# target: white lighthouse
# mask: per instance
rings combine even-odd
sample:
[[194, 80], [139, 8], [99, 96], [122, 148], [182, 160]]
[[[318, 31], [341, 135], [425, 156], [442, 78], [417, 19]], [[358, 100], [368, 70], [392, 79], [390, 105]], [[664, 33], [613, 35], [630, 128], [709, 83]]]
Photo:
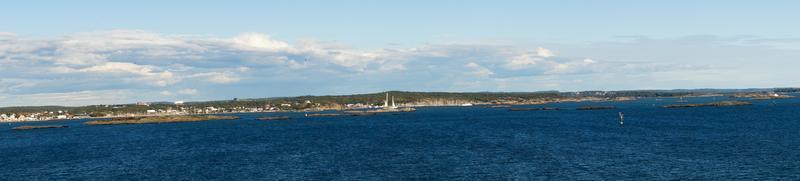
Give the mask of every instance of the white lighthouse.
[[389, 106], [389, 94], [390, 93], [386, 92], [386, 97], [384, 103], [383, 108], [388, 108]]
[[395, 109], [396, 108], [398, 107], [395, 105], [394, 96], [392, 96], [392, 100], [391, 101], [392, 103], [391, 108]]

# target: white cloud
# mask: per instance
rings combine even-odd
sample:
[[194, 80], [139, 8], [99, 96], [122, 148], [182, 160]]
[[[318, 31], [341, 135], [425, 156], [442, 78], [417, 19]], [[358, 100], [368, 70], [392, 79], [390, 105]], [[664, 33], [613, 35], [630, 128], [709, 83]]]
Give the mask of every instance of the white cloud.
[[213, 76], [212, 76], [207, 79], [211, 82], [223, 84], [226, 84], [238, 82], [240, 81], [240, 78], [225, 74], [221, 74]]
[[599, 62], [592, 59], [586, 58], [582, 60], [576, 60], [569, 58], [557, 57], [549, 50], [539, 47], [535, 53], [530, 53], [530, 52], [511, 57], [509, 59], [503, 66], [512, 71], [526, 71], [529, 75], [542, 74], [563, 74], [586, 73], [604, 71], [609, 65], [601, 65]]
[[233, 43], [234, 47], [244, 50], [253, 51], [278, 51], [285, 50], [289, 48], [289, 44], [285, 42], [272, 39], [269, 35], [257, 33], [244, 33], [232, 38], [231, 42]]
[[589, 65], [592, 64], [597, 63], [597, 62], [591, 59], [587, 58], [583, 60], [583, 64], [585, 65]]
[[205, 73], [199, 73], [189, 76], [189, 78], [198, 78], [204, 80], [208, 82], [220, 84], [227, 84], [239, 82], [241, 79], [238, 77], [229, 73], [219, 72], [209, 72]]
[[17, 90], [35, 87], [41, 83], [41, 81], [32, 80], [20, 79], [4, 78], [0, 77], [0, 93], [3, 93], [16, 92]]
[[89, 90], [85, 91], [64, 92], [54, 93], [40, 93], [28, 94], [14, 95], [6, 100], [2, 106], [18, 106], [41, 105], [54, 105], [73, 106], [95, 104], [111, 104], [129, 101], [133, 96], [131, 91], [125, 90]]
[[471, 68], [477, 68], [482, 67], [476, 63], [472, 62], [469, 63], [464, 66]]
[[169, 37], [159, 34], [146, 31], [136, 30], [112, 30], [110, 31], [104, 31], [77, 33], [67, 36], [59, 41], [63, 46], [62, 48], [73, 50], [90, 51], [116, 50], [133, 49], [141, 48], [146, 49], [152, 47], [157, 49], [173, 47], [176, 48], [196, 50], [202, 50], [203, 48], [178, 37]]
[[524, 69], [532, 66], [535, 66], [539, 61], [543, 60], [542, 57], [532, 54], [527, 53], [517, 56], [511, 58], [509, 62], [504, 65], [509, 69], [514, 70]]
[[78, 69], [66, 67], [54, 67], [50, 69], [52, 72], [59, 73], [74, 73], [78, 72], [83, 73], [106, 74], [113, 74], [134, 75], [131, 79], [139, 80], [145, 83], [160, 86], [165, 86], [176, 83], [180, 80], [175, 77], [173, 73], [169, 71], [156, 71], [153, 66], [144, 66], [126, 62], [106, 62], [98, 65]]
[[195, 89], [190, 89], [186, 88], [188, 89], [182, 89], [178, 91], [179, 94], [188, 95], [195, 95], [199, 92]]
[[158, 93], [163, 96], [169, 96], [167, 97], [171, 96], [175, 96], [174, 95], [172, 92], [168, 91], [162, 91]]
[[402, 71], [407, 69], [405, 65], [397, 63], [393, 64], [382, 64], [378, 69], [379, 72], [389, 72], [398, 71]]
[[60, 65], [91, 65], [101, 63], [107, 61], [108, 55], [99, 54], [84, 52], [75, 52], [65, 51], [58, 56], [52, 58], [55, 60], [55, 64]]
[[2, 40], [16, 38], [17, 35], [15, 33], [9, 32], [0, 32], [0, 40]]
[[474, 62], [470, 62], [465, 65], [466, 67], [471, 68], [474, 70], [469, 73], [472, 75], [480, 77], [487, 77], [492, 75], [495, 74], [495, 73], [488, 69]]
[[548, 57], [552, 57], [556, 55], [551, 51], [547, 49], [540, 47], [538, 47], [536, 52], [538, 56], [546, 58]]

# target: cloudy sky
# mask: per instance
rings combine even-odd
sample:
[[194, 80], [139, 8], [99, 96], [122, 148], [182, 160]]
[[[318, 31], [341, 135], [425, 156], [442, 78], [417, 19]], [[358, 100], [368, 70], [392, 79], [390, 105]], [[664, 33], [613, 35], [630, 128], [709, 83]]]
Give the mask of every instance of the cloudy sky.
[[618, 90], [641, 89], [787, 87], [799, 87], [800, 65], [800, 10], [800, 1], [462, 1], [240, 1], [68, 1], [10, 0], [0, 5], [0, 106], [39, 105], [79, 105], [184, 100], [188, 101], [285, 96], [366, 93], [390, 90], [426, 91], [467, 91]]

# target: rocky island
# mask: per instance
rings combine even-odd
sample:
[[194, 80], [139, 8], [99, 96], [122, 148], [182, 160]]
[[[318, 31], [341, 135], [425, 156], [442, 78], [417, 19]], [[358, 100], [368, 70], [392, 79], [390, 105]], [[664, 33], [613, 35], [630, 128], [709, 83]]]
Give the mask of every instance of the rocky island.
[[129, 124], [149, 124], [164, 123], [187, 122], [193, 122], [215, 120], [230, 120], [239, 119], [239, 117], [233, 116], [202, 115], [193, 115], [189, 116], [159, 116], [137, 117], [128, 117], [99, 120], [85, 122], [84, 124], [91, 125], [106, 125]]
[[39, 125], [37, 126], [20, 126], [12, 128], [12, 130], [26, 130], [39, 129], [43, 129], [60, 128], [65, 128], [69, 126], [61, 125]]
[[662, 106], [665, 108], [679, 108], [698, 107], [712, 107], [733, 106], [737, 106], [752, 105], [752, 103], [751, 102], [739, 101], [722, 101], [720, 102], [716, 102], [697, 104], [689, 104], [671, 105]]
[[794, 98], [794, 96], [787, 95], [783, 94], [773, 93], [736, 93], [729, 97], [736, 98], [749, 98], [753, 100], [759, 100], [778, 99], [783, 99]]

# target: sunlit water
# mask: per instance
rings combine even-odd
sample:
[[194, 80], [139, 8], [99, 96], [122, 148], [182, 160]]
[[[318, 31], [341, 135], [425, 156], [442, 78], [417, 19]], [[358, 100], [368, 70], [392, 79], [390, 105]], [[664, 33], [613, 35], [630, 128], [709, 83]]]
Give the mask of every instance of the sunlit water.
[[[753, 106], [667, 109], [658, 106], [675, 103], [673, 99], [647, 99], [620, 103], [568, 103], [547, 105], [554, 107], [573, 108], [584, 105], [612, 105], [618, 108], [614, 110], [509, 111], [505, 108], [465, 107], [442, 107], [420, 108], [417, 112], [360, 117], [303, 117], [301, 113], [240, 114], [242, 120], [160, 124], [97, 126], [82, 125], [82, 121], [27, 123], [23, 125], [64, 124], [70, 128], [15, 131], [9, 129], [23, 123], [1, 124], [0, 129], [0, 180], [31, 179], [266, 179], [331, 179], [344, 180], [367, 179], [678, 179], [800, 179], [800, 101], [796, 99], [755, 101]], [[258, 121], [253, 118], [288, 114], [293, 119], [282, 121]], [[691, 98], [690, 102], [708, 102], [727, 98]], [[622, 128], [618, 122], [618, 112], [625, 112], [625, 124]]]

